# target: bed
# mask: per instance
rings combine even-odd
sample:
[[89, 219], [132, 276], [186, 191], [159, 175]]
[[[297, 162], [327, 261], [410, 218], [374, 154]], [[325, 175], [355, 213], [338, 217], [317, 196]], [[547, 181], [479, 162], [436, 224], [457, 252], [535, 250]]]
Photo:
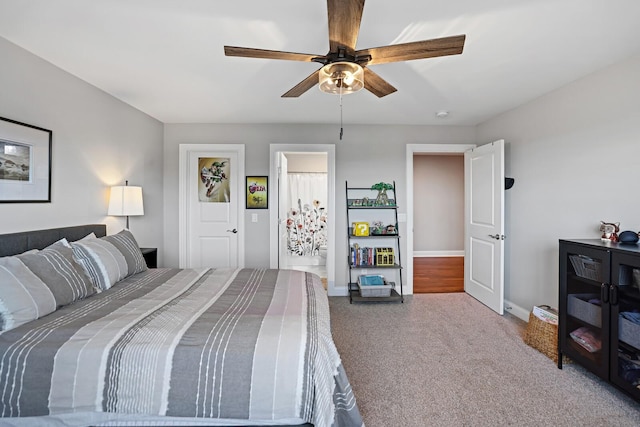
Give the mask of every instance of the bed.
[[[140, 263], [138, 244], [128, 231], [105, 237], [105, 225], [88, 225], [0, 235], [0, 302], [0, 424], [15, 425], [274, 425], [363, 426], [354, 396], [331, 336], [327, 296], [317, 275], [298, 271], [262, 269], [148, 269]], [[30, 296], [32, 308], [11, 309], [23, 301], [21, 292]], [[23, 288], [17, 297], [6, 290]], [[56, 265], [53, 271], [42, 266]]]

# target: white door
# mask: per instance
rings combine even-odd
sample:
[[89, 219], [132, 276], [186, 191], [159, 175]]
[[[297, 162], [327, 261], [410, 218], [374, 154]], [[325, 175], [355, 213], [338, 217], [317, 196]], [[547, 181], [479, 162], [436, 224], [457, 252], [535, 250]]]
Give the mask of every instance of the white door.
[[465, 152], [465, 291], [493, 310], [502, 315], [504, 303], [504, 149], [504, 141], [500, 140]]
[[180, 242], [180, 268], [221, 267], [244, 267], [244, 234], [242, 230], [244, 211], [244, 145], [218, 144], [180, 144], [180, 196], [179, 234]]
[[278, 153], [278, 181], [277, 185], [278, 193], [278, 198], [277, 202], [278, 206], [278, 224], [279, 243], [278, 269], [287, 269], [289, 268], [287, 220], [288, 214], [288, 174], [287, 159], [285, 154], [281, 152]]

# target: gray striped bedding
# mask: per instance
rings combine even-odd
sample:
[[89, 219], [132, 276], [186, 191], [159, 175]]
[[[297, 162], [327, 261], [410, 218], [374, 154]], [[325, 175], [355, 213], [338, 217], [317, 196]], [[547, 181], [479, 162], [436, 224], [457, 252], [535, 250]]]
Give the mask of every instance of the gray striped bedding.
[[46, 316], [0, 334], [0, 424], [25, 425], [56, 422], [62, 425], [282, 425], [310, 423], [317, 426], [362, 426], [362, 421], [330, 332], [328, 301], [317, 276], [299, 271], [256, 269], [152, 269], [129, 277], [106, 291], [60, 309]]

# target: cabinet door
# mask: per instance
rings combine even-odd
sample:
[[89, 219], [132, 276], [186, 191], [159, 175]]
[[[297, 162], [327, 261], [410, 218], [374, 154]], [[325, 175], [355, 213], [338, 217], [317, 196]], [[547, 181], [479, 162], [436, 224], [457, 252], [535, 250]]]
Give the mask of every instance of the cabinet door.
[[640, 254], [627, 254], [614, 252], [612, 256], [612, 281], [610, 297], [611, 313], [611, 364], [610, 377], [612, 381], [638, 399], [640, 399]]
[[559, 341], [561, 352], [573, 359], [603, 378], [609, 379], [609, 290], [610, 254], [608, 250], [570, 244], [562, 244], [560, 248], [560, 318]]

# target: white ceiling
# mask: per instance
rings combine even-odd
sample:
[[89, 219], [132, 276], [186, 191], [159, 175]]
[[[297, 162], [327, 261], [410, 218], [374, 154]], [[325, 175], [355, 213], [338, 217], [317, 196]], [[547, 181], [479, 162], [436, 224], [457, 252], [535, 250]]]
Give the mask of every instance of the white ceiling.
[[[299, 98], [284, 99], [280, 96], [319, 67], [316, 63], [225, 57], [222, 46], [226, 45], [325, 55], [328, 50], [327, 12], [325, 0], [12, 0], [0, 0], [0, 36], [18, 45], [163, 122], [168, 123], [336, 123], [340, 117], [339, 96], [323, 94], [315, 87]], [[357, 49], [463, 34], [467, 34], [463, 55], [371, 66], [372, 70], [396, 87], [398, 92], [380, 99], [365, 90], [343, 98], [345, 123], [475, 125], [602, 68], [640, 52], [640, 0], [369, 0], [365, 6]], [[451, 112], [446, 119], [437, 119], [434, 114], [442, 109]]]

